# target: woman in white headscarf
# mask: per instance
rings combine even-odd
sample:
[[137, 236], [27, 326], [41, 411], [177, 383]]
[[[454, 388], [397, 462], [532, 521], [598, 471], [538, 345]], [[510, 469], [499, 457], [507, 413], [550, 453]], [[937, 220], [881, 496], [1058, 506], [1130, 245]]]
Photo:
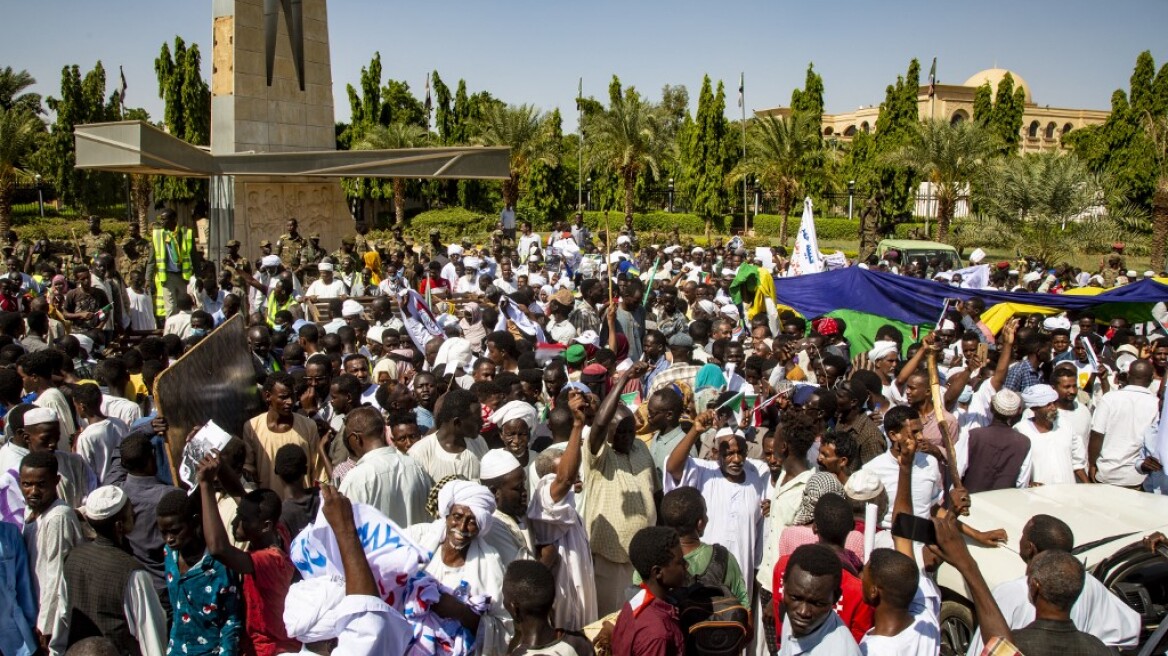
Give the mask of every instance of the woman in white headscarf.
[[476, 653], [489, 656], [506, 654], [508, 644], [514, 632], [513, 620], [502, 604], [501, 596], [505, 565], [496, 550], [480, 538], [492, 529], [496, 504], [495, 496], [484, 485], [464, 480], [451, 480], [441, 487], [437, 500], [439, 519], [431, 523], [414, 524], [407, 529], [408, 533], [431, 557], [424, 570], [448, 587], [470, 607], [486, 602], [487, 610], [481, 616], [476, 637]]

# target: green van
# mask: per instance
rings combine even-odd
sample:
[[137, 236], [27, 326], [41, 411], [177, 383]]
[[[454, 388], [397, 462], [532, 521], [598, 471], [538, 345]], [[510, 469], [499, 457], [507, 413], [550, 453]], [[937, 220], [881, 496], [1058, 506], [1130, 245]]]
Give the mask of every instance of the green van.
[[880, 259], [884, 259], [887, 251], [894, 250], [900, 253], [900, 261], [902, 265], [914, 260], [920, 260], [926, 264], [934, 258], [949, 260], [949, 269], [961, 269], [964, 265], [961, 258], [954, 246], [938, 242], [921, 240], [895, 239], [886, 239], [878, 243], [877, 252]]

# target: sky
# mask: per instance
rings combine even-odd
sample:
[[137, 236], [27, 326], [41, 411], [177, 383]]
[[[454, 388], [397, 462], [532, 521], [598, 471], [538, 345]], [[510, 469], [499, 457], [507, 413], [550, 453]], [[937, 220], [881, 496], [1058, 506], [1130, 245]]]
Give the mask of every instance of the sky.
[[[656, 100], [663, 85], [686, 85], [694, 110], [703, 75], [726, 82], [728, 116], [738, 116], [736, 90], [740, 73], [744, 73], [747, 111], [789, 104], [791, 89], [802, 85], [809, 61], [824, 79], [826, 111], [833, 113], [882, 102], [885, 87], [905, 72], [910, 58], [920, 59], [924, 84], [932, 58], [936, 57], [939, 83], [960, 84], [977, 72], [995, 65], [1018, 72], [1030, 85], [1035, 103], [1056, 107], [1108, 109], [1113, 90], [1126, 87], [1138, 53], [1149, 48], [1159, 67], [1168, 60], [1168, 3], [1164, 0], [984, 0], [974, 3], [896, 0], [892, 2], [751, 0], [729, 3], [689, 0], [594, 0], [584, 3], [527, 0], [404, 2], [389, 0], [335, 0], [328, 5], [336, 120], [349, 119], [346, 84], [354, 84], [376, 50], [381, 52], [385, 76], [405, 80], [421, 99], [427, 72], [436, 70], [452, 89], [462, 77], [471, 92], [486, 90], [509, 103], [530, 103], [545, 110], [562, 109], [565, 133], [575, 130], [574, 101], [578, 79], [582, 77], [585, 95], [605, 99], [612, 74]], [[5, 19], [0, 26], [0, 65], [27, 70], [38, 80], [35, 92], [56, 95], [62, 66], [77, 63], [86, 71], [99, 59], [108, 70], [111, 92], [121, 65], [128, 83], [127, 105], [145, 107], [155, 121], [163, 114], [152, 64], [163, 42], [178, 36], [201, 47], [205, 74], [210, 77], [211, 0], [38, 0], [5, 3]]]

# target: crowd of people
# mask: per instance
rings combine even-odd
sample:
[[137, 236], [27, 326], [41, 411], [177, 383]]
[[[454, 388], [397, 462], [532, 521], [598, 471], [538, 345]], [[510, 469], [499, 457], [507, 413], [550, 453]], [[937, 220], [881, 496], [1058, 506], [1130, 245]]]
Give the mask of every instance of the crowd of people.
[[[1166, 323], [1105, 322], [1090, 312], [1019, 316], [992, 331], [981, 298], [955, 304], [919, 338], [889, 322], [857, 342], [841, 317], [807, 317], [743, 292], [744, 272], [783, 276], [788, 261], [782, 248], [746, 250], [739, 238], [703, 248], [674, 235], [639, 235], [630, 216], [619, 230], [591, 232], [580, 215], [542, 235], [512, 217], [482, 242], [444, 241], [439, 230], [417, 245], [397, 230], [380, 242], [361, 225], [330, 254], [294, 220], [252, 260], [231, 240], [220, 262], [205, 259], [191, 231], [166, 209], [146, 238], [135, 228], [120, 247], [93, 219], [88, 234], [66, 258], [9, 235], [0, 282], [0, 521], [0, 654], [465, 654], [538, 656], [726, 654], [939, 654], [941, 643], [938, 567], [944, 561], [964, 576], [980, 626], [969, 654], [1102, 654], [1137, 644], [1140, 616], [1083, 569], [1067, 518], [1034, 514], [1020, 536], [961, 523], [976, 492], [1050, 485], [1108, 485], [1162, 495], [1168, 488], [1155, 439], [1168, 360]], [[263, 409], [182, 475], [153, 391], [158, 376], [232, 319], [246, 323], [246, 343], [229, 345], [252, 362]], [[985, 286], [1041, 294], [1131, 282], [1117, 251], [1095, 273], [1026, 260], [994, 268]], [[994, 549], [1009, 539], [1027, 565], [1027, 575], [989, 590], [967, 543]], [[904, 259], [894, 252], [853, 264], [960, 285], [947, 261]], [[387, 578], [381, 552], [403, 544], [417, 551], [420, 561]], [[436, 589], [420, 613], [398, 590]], [[936, 534], [927, 546], [910, 530], [914, 518]], [[370, 535], [370, 516], [388, 522], [384, 539]], [[326, 559], [337, 580], [310, 576]]]

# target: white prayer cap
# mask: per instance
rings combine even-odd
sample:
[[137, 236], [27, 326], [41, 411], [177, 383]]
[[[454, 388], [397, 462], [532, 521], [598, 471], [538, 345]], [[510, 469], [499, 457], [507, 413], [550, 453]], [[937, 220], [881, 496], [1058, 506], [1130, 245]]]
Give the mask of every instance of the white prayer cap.
[[77, 340], [81, 348], [88, 354], [92, 354], [95, 345], [93, 339], [84, 334], [78, 333], [73, 335]]
[[695, 303], [696, 308], [708, 314], [714, 314], [718, 312], [718, 308], [714, 302], [707, 299], [697, 300], [696, 305]]
[[448, 256], [460, 255], [463, 253], [463, 249], [461, 245], [457, 244], [449, 244], [447, 251]]
[[343, 301], [342, 308], [342, 317], [355, 317], [361, 315], [363, 309], [360, 303], [351, 299]]
[[1042, 278], [1042, 273], [1035, 271], [1033, 271], [1028, 273], [1023, 276], [1022, 281], [1025, 284], [1027, 284], [1038, 281]]
[[1151, 278], [1155, 277], [1155, 272], [1151, 270], [1146, 270], [1143, 275], [1144, 278]]
[[956, 324], [952, 320], [948, 319], [944, 319], [941, 323], [940, 330], [947, 330], [956, 331]]
[[740, 318], [740, 314], [738, 308], [732, 304], [728, 304], [723, 306], [719, 309], [719, 313], [731, 319], [736, 321]]
[[600, 337], [594, 330], [586, 330], [578, 335], [573, 341], [577, 343], [599, 346]]
[[98, 488], [89, 494], [80, 510], [83, 515], [90, 520], [99, 521], [113, 517], [120, 513], [127, 502], [128, 498], [125, 492], [119, 486], [107, 485]]
[[261, 268], [268, 267], [277, 267], [280, 265], [281, 261], [279, 257], [275, 255], [265, 255], [261, 260]]
[[969, 262], [975, 265], [980, 263], [987, 256], [984, 250], [980, 248], [976, 248], [970, 255], [969, 258]]
[[869, 361], [875, 361], [886, 357], [890, 354], [898, 354], [898, 346], [896, 342], [885, 340], [874, 342], [873, 348], [868, 353], [868, 357]]
[[1006, 417], [1011, 417], [1017, 415], [1021, 409], [1022, 399], [1017, 393], [1009, 389], [1003, 389], [995, 393], [992, 399], [992, 406], [995, 411]]
[[504, 424], [514, 420], [521, 420], [531, 429], [537, 425], [538, 421], [538, 414], [535, 407], [525, 401], [515, 400], [505, 404], [495, 411], [490, 417], [491, 422], [502, 428]]
[[1121, 373], [1128, 373], [1131, 364], [1138, 359], [1129, 353], [1124, 353], [1116, 357], [1116, 369]]
[[1011, 269], [1008, 271], [1008, 275], [1013, 276], [1018, 276], [1020, 272], [1016, 269]]
[[374, 342], [378, 344], [383, 344], [383, 335], [385, 328], [380, 326], [373, 326], [368, 329], [366, 336], [367, 341]]
[[733, 268], [724, 267], [720, 273], [724, 276], [736, 276], [737, 270]]
[[1136, 278], [1138, 274], [1137, 274], [1136, 270], [1127, 270], [1126, 275], [1129, 279], [1134, 278]]
[[522, 468], [521, 464], [513, 454], [505, 449], [492, 449], [482, 457], [480, 465], [480, 480], [492, 480]]
[[631, 239], [626, 235], [621, 235], [617, 238], [616, 242], [618, 245], [627, 244], [631, 244]]
[[704, 249], [700, 247], [695, 247], [691, 250], [691, 254], [704, 254]]
[[1022, 392], [1021, 399], [1024, 404], [1027, 408], [1041, 407], [1057, 401], [1059, 397], [1058, 393], [1049, 385], [1043, 384], [1029, 386]]
[[283, 619], [288, 636], [296, 640], [307, 643], [326, 641], [338, 637], [344, 626], [341, 621], [347, 622], [352, 617], [349, 613], [338, 614], [334, 612], [346, 595], [345, 581], [327, 576], [320, 576], [299, 581], [293, 584], [286, 595]]
[[730, 426], [726, 426], [718, 430], [715, 436], [715, 443], [724, 438], [737, 436], [745, 439], [744, 433]]
[[327, 262], [322, 262], [317, 265], [319, 271], [330, 271], [330, 272], [334, 271], [334, 264]]
[[845, 486], [845, 493], [848, 498], [858, 501], [870, 501], [876, 499], [884, 490], [884, 486], [878, 477], [871, 472], [861, 469], [850, 476]]
[[1070, 320], [1064, 316], [1052, 316], [1043, 320], [1042, 326], [1046, 331], [1063, 330], [1070, 330], [1071, 326]]
[[437, 496], [439, 514], [442, 519], [447, 518], [453, 505], [460, 505], [469, 508], [473, 514], [479, 529], [479, 538], [487, 534], [493, 525], [493, 518], [492, 514], [496, 508], [496, 500], [494, 494], [481, 484], [463, 480], [452, 480], [443, 485]]
[[37, 407], [26, 412], [24, 416], [24, 425], [29, 426], [39, 424], [55, 423], [58, 422], [58, 414], [53, 408], [47, 407]]
[[869, 270], [869, 266], [865, 263], [859, 263], [857, 266], [862, 269], [867, 270]]
[[678, 245], [672, 245], [663, 249], [663, 252], [668, 255], [671, 255], [676, 252], [682, 248]]

